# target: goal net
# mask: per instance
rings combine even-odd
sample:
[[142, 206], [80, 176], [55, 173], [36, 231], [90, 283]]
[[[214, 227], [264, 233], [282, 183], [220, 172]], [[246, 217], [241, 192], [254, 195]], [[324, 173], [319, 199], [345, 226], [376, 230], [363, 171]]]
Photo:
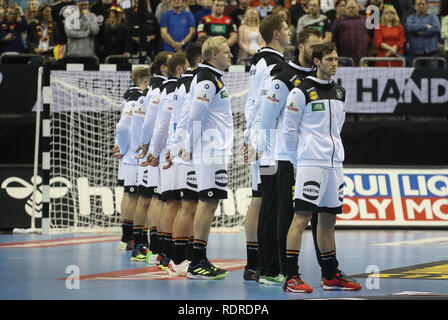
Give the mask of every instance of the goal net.
[[[113, 72], [109, 71], [54, 71], [50, 75], [50, 83], [52, 98], [50, 109], [51, 117], [50, 190], [58, 188], [58, 195], [50, 191], [50, 232], [121, 232], [121, 217], [120, 206], [124, 188], [117, 186], [118, 161], [112, 157], [112, 151], [115, 141], [115, 127], [120, 117], [124, 93], [131, 83], [130, 71]], [[228, 199], [222, 200], [217, 210], [212, 227], [227, 230], [241, 229], [244, 224], [244, 219], [250, 200], [251, 193], [250, 172], [249, 166], [241, 161], [239, 148], [243, 140], [243, 131], [245, 126], [244, 109], [248, 87], [248, 74], [243, 72], [229, 72], [223, 79], [228, 89], [232, 104], [235, 130], [234, 156], [229, 167], [229, 186]]]

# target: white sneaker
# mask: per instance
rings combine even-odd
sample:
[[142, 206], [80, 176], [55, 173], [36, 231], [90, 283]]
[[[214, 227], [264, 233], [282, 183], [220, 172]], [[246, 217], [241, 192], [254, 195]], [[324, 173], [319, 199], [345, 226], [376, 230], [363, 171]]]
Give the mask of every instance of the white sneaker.
[[120, 241], [119, 247], [119, 251], [127, 250], [126, 249], [127, 243], [125, 242]]
[[181, 263], [177, 265], [175, 264], [173, 260], [169, 261], [168, 270], [169, 275], [174, 276], [186, 276], [190, 262], [186, 260]]
[[153, 266], [157, 265], [157, 260], [158, 254], [152, 254], [152, 253], [150, 250], [147, 254], [146, 258], [146, 262], [148, 265], [152, 265]]

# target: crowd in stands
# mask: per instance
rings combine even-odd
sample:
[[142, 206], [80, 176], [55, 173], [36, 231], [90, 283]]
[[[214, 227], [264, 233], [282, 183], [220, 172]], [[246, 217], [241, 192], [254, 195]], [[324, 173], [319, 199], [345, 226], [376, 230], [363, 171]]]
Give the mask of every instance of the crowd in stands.
[[[103, 64], [108, 56], [115, 55], [125, 58], [140, 56], [153, 58], [158, 51], [183, 51], [190, 42], [205, 35], [222, 35], [227, 38], [233, 54], [233, 64], [249, 64], [254, 53], [264, 45], [258, 29], [260, 21], [270, 14], [284, 14], [289, 24], [292, 33], [291, 42], [285, 53], [287, 59], [297, 55], [296, 35], [305, 28], [317, 28], [323, 33], [325, 41], [335, 42], [340, 56], [350, 58], [355, 65], [359, 65], [361, 58], [366, 56], [388, 58], [404, 57], [408, 64], [416, 57], [448, 56], [448, 1], [436, 0], [89, 0], [63, 0], [56, 2], [49, 0], [0, 0], [0, 53], [28, 53], [37, 54], [56, 60], [64, 57], [89, 56], [97, 58]], [[375, 66], [402, 66], [402, 61], [375, 61]]]

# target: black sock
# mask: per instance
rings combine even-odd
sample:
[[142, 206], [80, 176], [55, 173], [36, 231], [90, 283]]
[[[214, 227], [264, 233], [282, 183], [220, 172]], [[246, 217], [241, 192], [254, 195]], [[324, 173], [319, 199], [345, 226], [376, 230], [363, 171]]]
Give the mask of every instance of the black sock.
[[164, 255], [165, 253], [165, 248], [164, 233], [162, 232], [158, 232], [157, 234], [158, 252], [159, 254]]
[[287, 277], [290, 278], [295, 275], [299, 275], [298, 259], [300, 252], [301, 251], [295, 250], [287, 250], [286, 253], [286, 267]]
[[143, 240], [143, 235], [142, 237], [143, 231], [143, 226], [134, 226], [133, 229], [134, 249], [135, 248], [139, 245], [144, 243]]
[[165, 257], [169, 260], [171, 260], [172, 256], [172, 234], [170, 233], [165, 233]]
[[195, 239], [194, 242], [193, 246], [192, 255], [191, 266], [195, 266], [201, 262], [202, 260], [206, 259], [206, 248], [207, 242], [199, 239]]
[[330, 280], [334, 278], [337, 272], [337, 267], [335, 250], [330, 252], [322, 253], [321, 252], [323, 277], [327, 279], [328, 280]]
[[154, 255], [155, 254], [158, 253], [158, 244], [157, 229], [156, 227], [152, 227], [150, 230], [150, 249]]
[[175, 264], [179, 264], [186, 260], [187, 258], [187, 247], [189, 240], [188, 238], [175, 238], [173, 241], [172, 253], [173, 257], [172, 257]]
[[133, 222], [129, 222], [125, 221], [122, 224], [122, 237], [121, 241], [123, 242], [127, 242], [128, 241], [133, 240]]
[[247, 268], [254, 270], [256, 270], [258, 265], [258, 243], [256, 242], [246, 242], [247, 256]]
[[188, 241], [186, 253], [186, 258], [188, 261], [192, 261], [192, 256], [194, 240], [193, 237], [190, 237]]

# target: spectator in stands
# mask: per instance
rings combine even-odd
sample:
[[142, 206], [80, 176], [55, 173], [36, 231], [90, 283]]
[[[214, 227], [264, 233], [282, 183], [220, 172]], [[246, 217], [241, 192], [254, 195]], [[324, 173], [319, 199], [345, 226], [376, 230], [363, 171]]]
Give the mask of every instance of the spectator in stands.
[[322, 12], [322, 13], [326, 14], [328, 11], [336, 9], [335, 8], [335, 0], [322, 0], [320, 1], [320, 5]]
[[95, 52], [95, 36], [99, 33], [99, 28], [97, 18], [95, 14], [89, 11], [89, 2], [86, 0], [75, 0], [80, 13], [79, 18], [79, 23], [69, 24], [65, 24], [65, 32], [67, 36], [67, 51], [66, 55], [69, 57], [96, 57]]
[[441, 38], [444, 42], [444, 50], [443, 50], [445, 58], [447, 59], [448, 57], [448, 15], [446, 15], [442, 18], [441, 33]]
[[327, 17], [331, 26], [333, 26], [334, 21], [346, 13], [346, 0], [335, 0], [334, 4], [335, 8], [326, 12], [325, 14]]
[[30, 23], [28, 27], [26, 43], [27, 43], [27, 48], [29, 53], [33, 53], [42, 54], [48, 56], [52, 56], [54, 47], [59, 44], [57, 25], [53, 21], [51, 13], [51, 9], [50, 5], [46, 4], [40, 4], [35, 20]]
[[196, 24], [192, 13], [182, 9], [182, 0], [171, 0], [172, 9], [163, 14], [160, 25], [161, 29], [161, 35], [163, 39], [163, 51], [183, 51], [195, 35]]
[[260, 19], [264, 19], [267, 15], [271, 13], [274, 7], [274, 5], [270, 4], [270, 0], [261, 0], [261, 4], [258, 6], [256, 8], [260, 16]]
[[235, 64], [237, 62], [239, 46], [238, 48], [238, 37], [237, 28], [230, 17], [226, 16], [223, 14], [226, 1], [224, 0], [213, 0], [212, 13], [213, 14], [203, 17], [197, 28], [197, 32], [198, 38], [205, 35], [212, 36], [222, 36], [226, 38], [229, 46], [231, 50], [233, 57], [231, 62]]
[[[403, 50], [405, 43], [405, 38], [404, 29], [400, 22], [399, 17], [394, 7], [390, 5], [386, 5], [381, 16], [381, 22], [379, 28], [375, 30], [375, 42], [377, 50], [377, 57], [394, 57], [403, 56], [404, 52]], [[376, 61], [376, 67], [406, 67], [399, 61]]]
[[157, 6], [155, 13], [156, 18], [157, 16], [158, 21], [161, 21], [162, 15], [166, 12], [172, 9], [171, 4], [171, 0], [162, 0]]
[[25, 13], [25, 18], [28, 24], [29, 24], [36, 19], [36, 16], [38, 12], [39, 6], [39, 1], [35, 0], [30, 0], [28, 3]]
[[[408, 34], [408, 40], [410, 47], [410, 54], [412, 60], [418, 57], [428, 57], [437, 56], [438, 50], [438, 38], [441, 31], [441, 27], [439, 19], [437, 16], [428, 14], [428, 9], [426, 0], [415, 0], [415, 9], [416, 13], [407, 17], [406, 23], [406, 27]], [[431, 68], [438, 68], [438, 61], [428, 61], [424, 65]]]
[[228, 46], [231, 47], [237, 43], [238, 39], [237, 29], [231, 18], [223, 15], [225, 4], [225, 0], [213, 0], [212, 12], [210, 15], [203, 17], [197, 28], [198, 38], [205, 35], [214, 36], [224, 36], [228, 41]]
[[402, 21], [406, 21], [407, 16], [408, 16], [414, 12], [413, 6], [413, 0], [398, 0], [399, 5], [401, 10], [401, 14], [399, 14], [401, 22]]
[[159, 50], [160, 30], [158, 21], [156, 17], [152, 12], [148, 11], [148, 2], [141, 0], [134, 0], [131, 10], [128, 10], [126, 17], [131, 37], [131, 53], [134, 54], [141, 53], [142, 55], [146, 55], [153, 58]]
[[244, 65], [249, 65], [249, 61], [259, 48], [265, 46], [264, 42], [259, 31], [260, 18], [257, 9], [250, 7], [246, 11], [242, 23], [238, 29], [238, 34], [239, 54], [237, 63]]
[[324, 41], [331, 41], [332, 37], [330, 21], [328, 19], [326, 15], [320, 13], [320, 0], [308, 0], [308, 10], [309, 10], [308, 14], [304, 15], [299, 19], [297, 24], [296, 33], [298, 34], [305, 29], [311, 27], [318, 29], [324, 36]]
[[370, 43], [371, 39], [369, 37], [366, 26], [366, 20], [364, 16], [360, 16], [359, 11], [359, 4], [354, 0], [348, 0], [346, 7], [346, 14], [337, 19], [336, 20], [333, 25], [333, 40], [337, 46], [339, 57], [351, 57], [357, 65], [360, 59], [365, 56], [370, 56]]
[[[438, 16], [440, 13], [441, 2], [444, 2], [440, 0], [427, 0], [428, 12], [428, 14], [433, 15], [434, 15]], [[445, 0], [444, 0], [445, 2], [447, 1]]]
[[[104, 24], [105, 20], [108, 18], [109, 14], [109, 9], [111, 8], [112, 4], [112, 0], [99, 0], [99, 1], [92, 5], [91, 8], [91, 12], [95, 14], [97, 17], [98, 22], [100, 26], [100, 32], [102, 31]], [[114, 3], [115, 5], [116, 7], [116, 3]]]
[[105, 21], [104, 26], [104, 30], [98, 35], [99, 53], [99, 58], [101, 62], [104, 62], [107, 57], [111, 55], [121, 55], [125, 58], [129, 58], [131, 54], [131, 33], [126, 23], [124, 11], [118, 6], [112, 5], [109, 11], [108, 17]]
[[187, 3], [191, 13], [194, 14], [199, 11], [203, 9], [203, 6], [201, 5], [199, 0], [189, 0], [188, 3]]
[[194, 14], [195, 20], [197, 25], [201, 22], [202, 18], [212, 13], [213, 0], [203, 0], [202, 3], [203, 9]]
[[25, 17], [24, 17], [22, 8], [16, 5], [9, 5], [5, 10], [1, 24], [0, 35], [0, 54], [7, 52], [12, 53], [24, 53], [25, 49], [24, 44], [22, 37], [22, 32], [25, 32], [27, 28], [27, 23]]
[[291, 20], [292, 25], [296, 26], [300, 17], [306, 14], [308, 14], [308, 1], [310, 0], [301, 0], [300, 2], [296, 1], [296, 4], [292, 6], [291, 6], [290, 10]]
[[232, 18], [233, 21], [237, 27], [237, 28], [240, 26], [245, 15], [246, 10], [249, 6], [249, 0], [239, 0], [238, 2], [238, 6], [232, 11], [229, 13], [229, 17]]
[[446, 17], [444, 16], [448, 15], [448, 1], [442, 1], [440, 5], [440, 16], [442, 17]]
[[63, 0], [56, 2], [51, 5], [53, 22], [55, 24], [57, 24], [57, 29], [59, 33], [59, 42], [64, 45], [67, 41], [67, 37], [65, 33], [65, 28], [64, 23], [65, 19], [64, 15], [64, 11], [63, 9], [69, 6], [76, 6], [76, 2], [73, 0]]

